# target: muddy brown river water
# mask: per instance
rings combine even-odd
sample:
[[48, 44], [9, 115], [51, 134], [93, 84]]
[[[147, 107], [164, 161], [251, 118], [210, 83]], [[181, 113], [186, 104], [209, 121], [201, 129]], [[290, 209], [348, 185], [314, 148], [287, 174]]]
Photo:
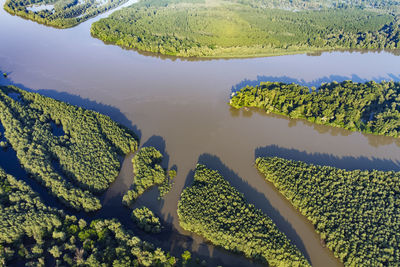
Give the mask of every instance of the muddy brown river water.
[[[154, 210], [172, 227], [168, 233], [161, 236], [162, 241], [151, 240], [165, 249], [173, 251], [180, 246], [196, 251], [198, 256], [207, 258], [212, 265], [242, 266], [251, 264], [243, 258], [214, 247], [198, 236], [191, 236], [180, 228], [176, 212], [177, 204], [182, 189], [193, 181], [193, 170], [198, 162], [220, 171], [231, 184], [244, 194], [248, 201], [264, 211], [306, 256], [314, 266], [337, 266], [341, 265], [321, 243], [311, 224], [290, 205], [270, 184], [266, 183], [253, 166], [256, 156], [269, 155], [352, 169], [400, 170], [400, 141], [392, 138], [360, 134], [334, 128], [314, 125], [298, 120], [290, 120], [281, 116], [267, 115], [253, 110], [245, 111], [232, 110], [228, 105], [230, 93], [245, 84], [253, 84], [268, 80], [300, 83], [311, 86], [318, 86], [321, 82], [340, 81], [350, 79], [361, 82], [368, 80], [391, 80], [400, 81], [400, 57], [387, 52], [328, 52], [317, 56], [307, 55], [295, 55], [266, 58], [206, 60], [196, 61], [159, 57], [122, 49], [116, 46], [106, 45], [90, 36], [90, 26], [98, 17], [71, 29], [61, 30], [47, 27], [13, 16], [0, 10], [0, 71], [8, 73], [8, 79], [0, 78], [0, 84], [13, 84], [65, 101], [107, 114], [117, 121], [135, 130], [140, 137], [142, 145], [152, 145], [165, 152], [164, 166], [176, 165], [178, 172], [173, 188], [163, 202], [156, 199], [156, 190], [151, 190], [140, 198], [137, 205], [145, 204]], [[125, 161], [119, 177], [102, 198], [104, 207], [95, 217], [116, 217], [129, 222], [129, 212], [121, 206], [120, 200], [132, 181], [132, 172], [129, 156]]]

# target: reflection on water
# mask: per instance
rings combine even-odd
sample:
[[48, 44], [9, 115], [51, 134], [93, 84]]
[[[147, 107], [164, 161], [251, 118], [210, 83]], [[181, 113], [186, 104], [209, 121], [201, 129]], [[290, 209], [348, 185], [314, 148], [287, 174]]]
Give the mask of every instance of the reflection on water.
[[[144, 143], [153, 138], [148, 144], [162, 145], [168, 155], [168, 166], [177, 165], [179, 170], [170, 193], [160, 202], [154, 196], [156, 190], [150, 190], [139, 199], [137, 203], [148, 205], [177, 231], [169, 231], [161, 240], [163, 248], [178, 252], [180, 246], [196, 249], [199, 255], [213, 259], [215, 264], [245, 266], [245, 260], [215, 248], [197, 236], [189, 234], [180, 228], [176, 212], [179, 197], [184, 187], [190, 184], [195, 166], [200, 160], [226, 173], [226, 178], [244, 194], [248, 201], [264, 211], [309, 258], [313, 266], [336, 266], [340, 264], [321, 243], [311, 224], [292, 207], [270, 184], [266, 183], [254, 167], [255, 152], [265, 147], [271, 155], [291, 157], [322, 164], [352, 168], [397, 169], [397, 164], [400, 160], [400, 148], [396, 139], [351, 132], [341, 129], [312, 124], [302, 120], [291, 120], [287, 118], [253, 111], [241, 111], [231, 110], [228, 103], [231, 92], [247, 83], [258, 83], [263, 80], [295, 82], [310, 86], [334, 80], [341, 81], [353, 78], [358, 81], [391, 79], [400, 80], [400, 58], [387, 52], [330, 52], [315, 56], [300, 55], [245, 59], [193, 61], [147, 56], [113, 46], [106, 45], [90, 36], [90, 23], [97, 19], [89, 20], [72, 29], [58, 30], [12, 16], [0, 9], [0, 23], [8, 27], [0, 27], [0, 34], [4, 41], [0, 42], [0, 70], [9, 72], [8, 79], [1, 78], [0, 83], [21, 85], [49, 96], [101, 112], [134, 130]], [[124, 217], [126, 222], [130, 222], [130, 212], [118, 204], [132, 181], [131, 164], [129, 160], [123, 164], [120, 176], [103, 197], [104, 209], [92, 216], [108, 217]], [[143, 235], [148, 239], [157, 241], [157, 237]]]

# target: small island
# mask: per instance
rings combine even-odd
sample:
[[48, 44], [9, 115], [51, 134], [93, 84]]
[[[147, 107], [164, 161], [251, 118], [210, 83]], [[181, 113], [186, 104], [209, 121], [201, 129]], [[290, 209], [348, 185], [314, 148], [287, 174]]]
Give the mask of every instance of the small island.
[[247, 203], [243, 195], [233, 187], [216, 171], [208, 169], [205, 165], [198, 164], [195, 171], [194, 180], [193, 184], [182, 192], [180, 200], [178, 204], [178, 213], [181, 227], [186, 230], [199, 234], [216, 245], [231, 251], [243, 254], [249, 258], [271, 266], [310, 266], [306, 259], [298, 249], [288, 239], [284, 233], [280, 232], [272, 220], [251, 204]]
[[378, 83], [372, 81], [364, 83], [360, 83], [349, 81], [345, 81], [340, 83], [336, 82], [322, 84], [319, 88], [310, 88], [293, 83], [289, 84], [277, 82], [263, 82], [256, 86], [246, 86], [237, 92], [233, 93], [229, 104], [233, 107], [237, 109], [244, 107], [252, 107], [260, 109], [270, 113], [280, 114], [292, 118], [298, 118], [307, 120], [313, 123], [343, 128], [352, 131], [358, 131], [371, 134], [390, 136], [398, 138], [400, 135], [400, 83], [391, 81]]
[[400, 256], [400, 213], [399, 209], [400, 199], [400, 172], [392, 172], [359, 170], [349, 171], [332, 167], [308, 164], [298, 161], [293, 161], [275, 157], [263, 157], [256, 159], [256, 166], [265, 179], [270, 182], [312, 223], [319, 234], [323, 243], [347, 266], [393, 266], [398, 265]]
[[58, 28], [67, 28], [75, 26], [97, 15], [114, 8], [128, 1], [126, 0], [90, 0], [92, 1], [84, 0], [55, 0], [51, 1], [41, 0], [37, 1], [31, 0], [23, 1], [11, 0], [7, 0], [4, 5], [4, 9], [9, 13], [15, 15], [43, 24]]
[[399, 11], [398, 3], [386, 1], [378, 6], [374, 0], [363, 1], [359, 5], [354, 1], [346, 1], [339, 4], [333, 1], [322, 0], [300, 1], [257, 1], [253, 0], [243, 1], [236, 0], [232, 1], [214, 0], [207, 1], [179, 0], [175, 1], [161, 0], [141, 0], [139, 2], [115, 12], [108, 17], [92, 24], [91, 34], [107, 43], [144, 51], [182, 57], [216, 57], [220, 58], [239, 57], [257, 57], [331, 50], [362, 49], [399, 49], [399, 21], [395, 18]]

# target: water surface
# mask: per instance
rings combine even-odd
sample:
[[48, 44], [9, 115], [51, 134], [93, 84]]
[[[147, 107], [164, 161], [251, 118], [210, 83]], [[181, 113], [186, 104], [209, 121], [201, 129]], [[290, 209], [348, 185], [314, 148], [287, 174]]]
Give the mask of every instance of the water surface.
[[[191, 183], [196, 163], [200, 162], [220, 171], [249, 201], [269, 215], [283, 232], [294, 242], [315, 266], [336, 266], [340, 264], [321, 243], [311, 224], [292, 207], [270, 184], [266, 183], [253, 166], [256, 156], [273, 155], [351, 169], [366, 169], [399, 170], [400, 150], [399, 143], [396, 139], [349, 132], [341, 129], [315, 125], [299, 120], [292, 120], [251, 110], [247, 111], [233, 110], [227, 105], [231, 91], [249, 83], [254, 84], [267, 80], [299, 83], [316, 87], [322, 82], [352, 80], [359, 81], [400, 79], [400, 57], [384, 52], [341, 52], [323, 53], [319, 56], [295, 55], [268, 58], [190, 61], [144, 55], [104, 43], [89, 36], [90, 24], [97, 19], [91, 19], [74, 28], [61, 30], [48, 27], [10, 15], [2, 10], [0, 14], [0, 54], [0, 71], [8, 73], [8, 79], [0, 78], [2, 84], [16, 84], [24, 88], [36, 90], [48, 96], [102, 112], [136, 131], [141, 137], [141, 144], [150, 144], [164, 150], [167, 160], [163, 163], [169, 166], [176, 165], [178, 172], [173, 188], [164, 201], [156, 201], [157, 190], [152, 190], [139, 199], [139, 204], [146, 204], [176, 228], [177, 233], [163, 236], [162, 246], [166, 249], [185, 244], [205, 257], [218, 258], [215, 262], [229, 266], [245, 264], [240, 258], [213, 247], [197, 236], [191, 242], [173, 242], [176, 235], [190, 235], [179, 227], [176, 211], [178, 199], [183, 188]], [[125, 211], [128, 220], [129, 211], [120, 207], [121, 196], [128, 188], [132, 178], [128, 158], [117, 181], [102, 198], [105, 206], [100, 215], [114, 217]]]

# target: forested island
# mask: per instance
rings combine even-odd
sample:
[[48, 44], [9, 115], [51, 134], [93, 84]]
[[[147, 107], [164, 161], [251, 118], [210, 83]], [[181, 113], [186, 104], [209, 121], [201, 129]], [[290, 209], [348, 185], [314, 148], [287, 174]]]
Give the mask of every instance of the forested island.
[[169, 189], [169, 183], [166, 172], [160, 164], [163, 158], [163, 156], [160, 151], [153, 147], [143, 147], [136, 153], [132, 160], [133, 166], [133, 182], [130, 189], [127, 191], [123, 197], [123, 204], [129, 207], [134, 203], [136, 199], [148, 189], [156, 185], [163, 185], [163, 191], [159, 191], [162, 192], [167, 193]]
[[233, 187], [216, 171], [208, 169], [204, 165], [198, 164], [195, 171], [194, 180], [193, 184], [182, 192], [180, 200], [178, 204], [178, 213], [181, 227], [189, 231], [194, 232], [204, 237], [209, 240], [214, 244], [234, 252], [240, 253], [251, 259], [273, 266], [309, 266], [308, 262], [298, 249], [290, 243], [284, 233], [280, 232], [272, 220], [251, 204], [247, 203], [243, 195]]
[[293, 161], [274, 157], [256, 159], [256, 167], [264, 175], [266, 180], [273, 183], [276, 188], [312, 223], [326, 245], [346, 266], [397, 266], [400, 258], [400, 219], [400, 213], [399, 209], [400, 201], [400, 172], [366, 171], [356, 170], [352, 171], [324, 166], [318, 166], [297, 161]]
[[271, 1], [235, 0], [231, 1], [215, 0], [206, 1], [198, 0], [141, 0], [140, 2], [115, 12], [108, 17], [92, 24], [91, 31], [93, 36], [109, 43], [145, 51], [183, 57], [247, 57], [266, 56], [338, 49], [396, 49], [400, 47], [399, 22], [396, 15], [399, 11], [399, 1], [343, 1], [339, 4], [335, 1], [322, 0], [300, 1]]
[[102, 208], [97, 194], [105, 191], [118, 175], [121, 165], [121, 156], [136, 151], [138, 144], [135, 134], [125, 127], [114, 122], [107, 116], [46, 97], [36, 93], [28, 92], [14, 86], [1, 86], [0, 91], [0, 120], [4, 130], [4, 136], [15, 151], [20, 163], [30, 176], [42, 184], [52, 194], [67, 206], [77, 210], [94, 211]]
[[4, 9], [11, 14], [35, 21], [39, 23], [58, 28], [67, 28], [75, 26], [82, 22], [86, 21], [88, 19], [127, 2], [127, 0], [26, 0], [22, 1], [12, 0], [7, 0], [4, 5]]
[[230, 102], [231, 106], [238, 109], [244, 107], [254, 107], [264, 110], [268, 113], [272, 113], [284, 115], [293, 118], [298, 118], [305, 119], [314, 123], [343, 128], [352, 131], [358, 131], [366, 133], [396, 137], [400, 137], [400, 83], [391, 81], [358, 83], [350, 81], [345, 81], [340, 83], [336, 82], [322, 84], [319, 88], [310, 88], [293, 83], [289, 84], [277, 82], [263, 82], [256, 86], [247, 86], [232, 95]]
[[5, 266], [19, 265], [30, 266], [155, 266], [174, 266], [178, 260], [159, 248], [155, 248], [152, 244], [141, 240], [131, 232], [127, 230], [116, 220], [96, 220], [88, 224], [84, 219], [78, 219], [74, 216], [66, 215], [63, 211], [48, 207], [42, 203], [38, 195], [25, 183], [17, 180], [0, 169], [0, 265]]

